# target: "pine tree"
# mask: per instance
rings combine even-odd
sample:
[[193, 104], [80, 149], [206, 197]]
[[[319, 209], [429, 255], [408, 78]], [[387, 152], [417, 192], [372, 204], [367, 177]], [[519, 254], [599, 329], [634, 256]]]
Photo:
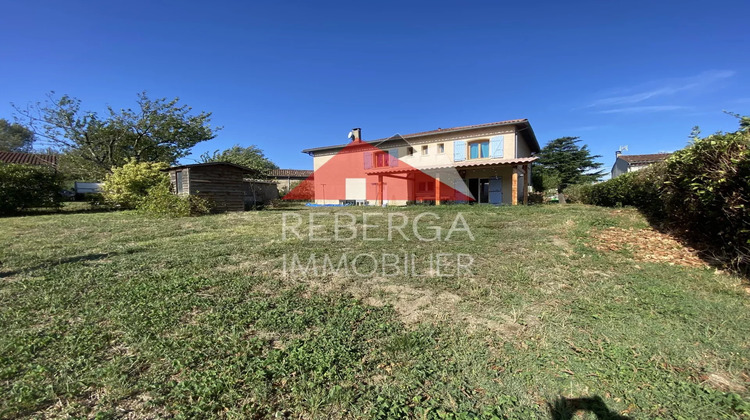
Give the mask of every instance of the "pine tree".
[[547, 177], [553, 177], [559, 180], [557, 186], [558, 194], [569, 185], [589, 183], [597, 181], [604, 173], [600, 170], [602, 163], [595, 161], [600, 155], [592, 155], [586, 144], [579, 147], [580, 137], [563, 137], [550, 141], [538, 154], [539, 159], [535, 163], [534, 171], [542, 178]]

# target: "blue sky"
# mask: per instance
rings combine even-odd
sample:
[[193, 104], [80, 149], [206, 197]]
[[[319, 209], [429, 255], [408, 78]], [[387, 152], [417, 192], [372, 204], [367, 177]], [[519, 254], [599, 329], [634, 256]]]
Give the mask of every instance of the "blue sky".
[[683, 147], [692, 126], [700, 125], [704, 133], [737, 128], [737, 121], [722, 113], [722, 109], [750, 115], [750, 30], [745, 19], [750, 13], [750, 1], [651, 1], [617, 2], [589, 1], [483, 2], [290, 2], [286, 1], [249, 3], [203, 2], [4, 2], [0, 38], [0, 117], [12, 117], [11, 101], [20, 105], [41, 100], [52, 90], [81, 98], [87, 110], [133, 106], [137, 91], [146, 91], [153, 97], [177, 97], [195, 109], [214, 112], [213, 123], [224, 127], [216, 139], [196, 146], [194, 155], [239, 144], [258, 144], [281, 168], [312, 168], [312, 158], [299, 152], [304, 148], [343, 143], [351, 127], [362, 127], [364, 139], [516, 118], [529, 118], [541, 144], [564, 135], [579, 136], [602, 159], [608, 172], [618, 146], [628, 145], [630, 154], [670, 151]]

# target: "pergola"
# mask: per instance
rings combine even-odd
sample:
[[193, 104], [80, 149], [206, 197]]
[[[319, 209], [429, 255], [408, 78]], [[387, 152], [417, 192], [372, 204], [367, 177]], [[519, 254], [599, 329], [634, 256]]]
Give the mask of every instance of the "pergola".
[[398, 167], [376, 168], [366, 172], [369, 175], [376, 175], [378, 180], [377, 183], [377, 197], [376, 201], [379, 206], [383, 203], [383, 177], [389, 177], [403, 179], [409, 179], [419, 173], [433, 173], [436, 175], [430, 175], [434, 178], [435, 186], [435, 205], [441, 205], [441, 182], [440, 171], [448, 170], [452, 169], [458, 171], [476, 168], [489, 168], [512, 167], [511, 184], [511, 205], [518, 205], [518, 175], [524, 175], [523, 199], [523, 204], [528, 204], [528, 192], [530, 173], [530, 165], [539, 158], [535, 157], [522, 157], [524, 158], [483, 160], [474, 162], [470, 161], [455, 162], [450, 164], [426, 167]]

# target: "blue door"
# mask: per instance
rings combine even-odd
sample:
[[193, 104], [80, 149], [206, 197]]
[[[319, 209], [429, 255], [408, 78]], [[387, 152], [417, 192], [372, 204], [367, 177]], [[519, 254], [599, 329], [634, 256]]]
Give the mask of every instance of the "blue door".
[[502, 204], [502, 178], [499, 177], [489, 178], [489, 204]]

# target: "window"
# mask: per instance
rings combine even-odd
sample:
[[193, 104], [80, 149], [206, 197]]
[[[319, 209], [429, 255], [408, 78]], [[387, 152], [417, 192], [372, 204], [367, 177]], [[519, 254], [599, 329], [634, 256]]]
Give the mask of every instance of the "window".
[[443, 154], [445, 151], [444, 143], [439, 143], [437, 146], [437, 153], [439, 154]]
[[435, 191], [435, 183], [431, 181], [428, 181], [424, 182], [419, 182], [418, 185], [418, 192], [422, 193]]
[[423, 145], [421, 149], [423, 157], [424, 156], [428, 155], [428, 145]]
[[176, 171], [175, 176], [176, 174], [176, 180], [175, 184], [177, 194], [181, 194], [183, 191], [183, 176], [182, 171]]
[[415, 149], [413, 147], [409, 146], [408, 148], [407, 146], [407, 156], [413, 156], [415, 152]]
[[469, 159], [488, 158], [489, 156], [489, 140], [484, 140], [480, 141], [469, 143]]
[[390, 155], [386, 152], [378, 152], [373, 155], [373, 167], [385, 167], [389, 166], [389, 157]]

